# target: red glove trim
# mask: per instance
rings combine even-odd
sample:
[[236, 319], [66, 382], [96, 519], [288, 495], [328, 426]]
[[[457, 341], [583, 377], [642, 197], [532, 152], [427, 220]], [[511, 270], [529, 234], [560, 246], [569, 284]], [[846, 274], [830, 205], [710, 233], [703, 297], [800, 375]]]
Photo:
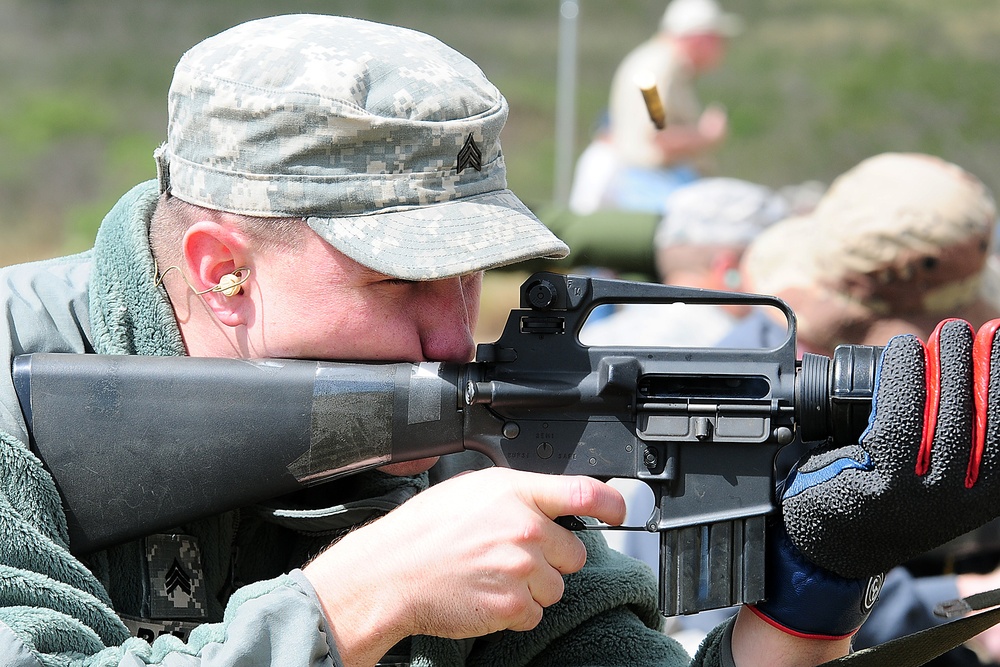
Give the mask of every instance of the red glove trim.
[[918, 451], [915, 472], [919, 476], [925, 475], [929, 470], [940, 400], [940, 334], [944, 325], [953, 320], [949, 319], [940, 322], [935, 329], [924, 346], [925, 360], [925, 370], [926, 398], [924, 412], [924, 423], [920, 447]]
[[974, 417], [972, 439], [972, 445], [965, 483], [966, 488], [972, 488], [978, 479], [979, 468], [984, 450], [987, 427], [987, 413], [989, 397], [990, 368], [993, 345], [997, 331], [1000, 327], [1000, 319], [994, 319], [983, 325], [976, 334], [973, 346], [974, 394]]
[[804, 633], [788, 628], [765, 614], [754, 605], [748, 604], [746, 607], [758, 617], [773, 627], [785, 633], [799, 638], [835, 641], [851, 637], [861, 628], [857, 628], [846, 634], [837, 636], [832, 635]]

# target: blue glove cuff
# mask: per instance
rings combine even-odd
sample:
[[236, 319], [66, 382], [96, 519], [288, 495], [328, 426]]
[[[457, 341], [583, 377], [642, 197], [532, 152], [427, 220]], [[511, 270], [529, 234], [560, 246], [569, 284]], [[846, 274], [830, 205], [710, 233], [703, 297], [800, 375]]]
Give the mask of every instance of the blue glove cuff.
[[770, 522], [768, 528], [765, 590], [766, 600], [749, 607], [761, 618], [785, 632], [800, 637], [815, 639], [841, 639], [853, 635], [868, 616], [878, 597], [885, 576], [879, 575], [866, 579], [847, 579], [814, 564], [806, 559], [788, 537], [781, 520]]

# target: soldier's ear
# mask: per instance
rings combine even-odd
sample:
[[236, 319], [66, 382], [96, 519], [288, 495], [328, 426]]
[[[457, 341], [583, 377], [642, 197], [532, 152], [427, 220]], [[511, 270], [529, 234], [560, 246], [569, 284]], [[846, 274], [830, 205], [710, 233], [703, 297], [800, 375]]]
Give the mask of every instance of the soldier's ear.
[[740, 255], [737, 251], [721, 250], [713, 257], [711, 265], [711, 271], [714, 281], [718, 288], [733, 291], [737, 291], [741, 288], [742, 282], [742, 275], [740, 271]]
[[233, 327], [245, 324], [251, 295], [251, 269], [245, 261], [246, 253], [243, 240], [227, 226], [213, 221], [206, 220], [193, 223], [185, 233], [183, 239], [183, 249], [186, 273], [191, 289], [202, 298], [207, 306], [221, 323]]

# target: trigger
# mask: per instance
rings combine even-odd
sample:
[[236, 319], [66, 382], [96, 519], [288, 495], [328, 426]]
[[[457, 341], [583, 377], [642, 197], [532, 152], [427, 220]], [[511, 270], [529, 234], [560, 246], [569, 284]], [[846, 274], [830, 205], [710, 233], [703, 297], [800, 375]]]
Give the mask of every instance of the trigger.
[[559, 525], [571, 531], [579, 531], [586, 530], [587, 526], [583, 520], [579, 517], [571, 515], [556, 517], [555, 522]]

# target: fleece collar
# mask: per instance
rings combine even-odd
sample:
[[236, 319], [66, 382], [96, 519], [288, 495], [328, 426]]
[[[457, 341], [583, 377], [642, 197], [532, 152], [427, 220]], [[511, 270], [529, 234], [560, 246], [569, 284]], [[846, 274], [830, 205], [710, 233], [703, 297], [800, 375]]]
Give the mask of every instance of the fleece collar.
[[159, 196], [156, 181], [148, 181], [138, 185], [124, 195], [104, 219], [96, 237], [93, 258], [93, 270], [89, 293], [92, 334], [95, 351], [100, 354], [125, 354], [155, 356], [178, 356], [186, 354], [179, 328], [165, 290], [156, 284], [154, 264], [148, 240], [149, 223]]

